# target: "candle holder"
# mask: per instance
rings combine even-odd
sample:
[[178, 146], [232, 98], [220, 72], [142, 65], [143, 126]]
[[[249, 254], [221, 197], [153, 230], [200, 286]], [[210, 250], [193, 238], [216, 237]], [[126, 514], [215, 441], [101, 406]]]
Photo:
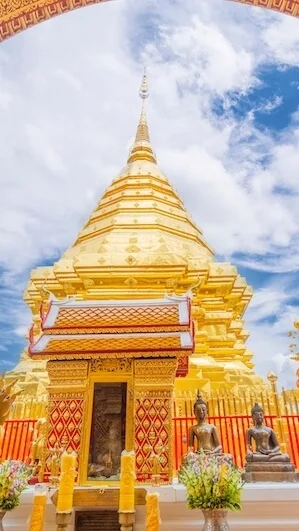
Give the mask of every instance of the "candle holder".
[[68, 513], [56, 513], [56, 517], [57, 531], [66, 531], [69, 524], [71, 520], [72, 512]]
[[135, 521], [135, 511], [131, 511], [133, 512], [119, 512], [119, 517], [120, 531], [133, 531], [133, 525]]

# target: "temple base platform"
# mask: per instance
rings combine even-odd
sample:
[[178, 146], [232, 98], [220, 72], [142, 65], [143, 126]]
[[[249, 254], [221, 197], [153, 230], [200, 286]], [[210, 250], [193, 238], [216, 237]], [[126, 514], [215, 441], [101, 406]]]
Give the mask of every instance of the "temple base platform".
[[[242, 512], [230, 513], [228, 519], [231, 531], [265, 531], [271, 529], [271, 531], [299, 531], [299, 483], [252, 483], [245, 486], [243, 494]], [[148, 492], [160, 492], [161, 531], [199, 531], [203, 525], [203, 518], [200, 510], [189, 510], [186, 506], [186, 491], [184, 485], [174, 484], [169, 486], [157, 487], [147, 487]], [[21, 500], [21, 505], [6, 515], [3, 521], [5, 531], [26, 531], [29, 527], [29, 522], [34, 494], [34, 488], [24, 491]], [[55, 508], [51, 500], [54, 491], [49, 492], [44, 531], [56, 531], [57, 527], [55, 521]], [[136, 521], [133, 531], [145, 531], [145, 506], [138, 506], [136, 512]], [[76, 511], [96, 511], [100, 507], [88, 507], [76, 507]], [[68, 531], [75, 531], [75, 513], [67, 530]], [[117, 507], [107, 507], [107, 511], [117, 511]], [[99, 527], [99, 531], [106, 531], [104, 525], [103, 530]], [[91, 490], [95, 491], [94, 486]]]
[[247, 463], [245, 470], [244, 476], [244, 480], [248, 483], [255, 482], [288, 482], [290, 483], [298, 481], [298, 475], [296, 474], [294, 465], [290, 463], [276, 463], [272, 464], [266, 463]]

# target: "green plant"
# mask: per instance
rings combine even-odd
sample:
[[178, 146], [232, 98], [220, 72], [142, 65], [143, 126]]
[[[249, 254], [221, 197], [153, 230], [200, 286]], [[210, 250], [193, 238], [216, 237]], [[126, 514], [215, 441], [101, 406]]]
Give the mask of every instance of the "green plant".
[[185, 485], [187, 489], [187, 504], [190, 509], [200, 508], [201, 509], [217, 509], [222, 508], [232, 510], [241, 510], [241, 496], [244, 483], [242, 480], [242, 470], [227, 461], [226, 456], [214, 456], [201, 453], [196, 455], [194, 462], [182, 466], [179, 475], [179, 481]]
[[20, 498], [21, 494], [28, 484], [28, 480], [31, 474], [31, 470], [23, 463], [18, 461], [9, 460], [1, 463], [0, 466], [0, 510], [9, 511], [15, 508], [20, 502]]

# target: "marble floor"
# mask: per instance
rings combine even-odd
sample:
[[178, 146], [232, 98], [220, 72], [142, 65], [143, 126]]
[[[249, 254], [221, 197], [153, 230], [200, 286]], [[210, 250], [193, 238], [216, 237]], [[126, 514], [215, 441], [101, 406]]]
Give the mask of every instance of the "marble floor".
[[[257, 484], [247, 484], [244, 489], [243, 496], [243, 504], [241, 512], [229, 514], [229, 524], [232, 531], [299, 531], [299, 483], [259, 483]], [[166, 487], [147, 487], [148, 491], [160, 493], [161, 525], [161, 531], [201, 531], [203, 523], [200, 510], [188, 510], [185, 501], [186, 494], [185, 489], [182, 485], [174, 484]], [[28, 531], [34, 491], [33, 487], [25, 491], [22, 496], [21, 505], [12, 512], [7, 514], [3, 522], [5, 531]], [[52, 491], [48, 496], [44, 531], [56, 531], [55, 516], [55, 509], [51, 501]], [[145, 507], [137, 507], [135, 531], [145, 531]], [[74, 531], [74, 518], [69, 526], [67, 531]], [[79, 507], [75, 509], [87, 510]]]

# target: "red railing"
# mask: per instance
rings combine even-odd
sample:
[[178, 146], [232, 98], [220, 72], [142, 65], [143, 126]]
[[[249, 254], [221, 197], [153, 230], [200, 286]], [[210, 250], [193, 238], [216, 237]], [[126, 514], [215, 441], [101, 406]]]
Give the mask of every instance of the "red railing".
[[12, 459], [20, 460], [25, 462], [29, 457], [30, 453], [30, 446], [32, 441], [34, 428], [37, 421], [35, 420], [28, 419], [26, 420], [7, 420], [3, 426], [4, 430], [1, 447], [1, 460]]
[[[228, 453], [232, 455], [236, 464], [241, 467], [244, 466], [246, 451], [245, 434], [247, 429], [252, 425], [251, 417], [246, 415], [233, 415], [223, 417], [217, 416], [209, 417], [208, 421], [216, 426], [223, 449], [223, 453]], [[188, 450], [188, 433], [189, 429], [195, 422], [194, 417], [175, 417], [173, 420], [174, 446], [174, 467], [177, 471], [181, 464], [182, 456], [186, 454]], [[297, 469], [299, 469], [299, 415], [286, 415], [282, 417], [284, 425], [286, 439], [290, 456]], [[265, 417], [266, 425], [275, 428], [276, 418], [274, 415], [269, 415]]]
[[286, 439], [288, 444], [288, 449], [292, 462], [294, 463], [297, 470], [299, 469], [299, 414], [294, 415], [286, 415], [282, 416], [284, 423], [284, 427], [286, 435]]
[[[232, 415], [228, 416], [214, 416], [209, 417], [209, 422], [215, 425], [217, 428], [224, 453], [230, 453], [233, 457], [238, 466], [243, 466], [246, 452], [245, 433], [248, 428], [251, 424], [251, 417], [246, 415]], [[4, 423], [4, 433], [2, 439], [2, 445], [1, 459], [15, 459], [26, 461], [30, 455], [30, 447], [32, 440], [36, 420], [29, 419], [25, 420], [9, 420]], [[174, 417], [173, 422], [174, 452], [174, 469], [178, 470], [181, 464], [182, 456], [186, 454], [188, 449], [188, 433], [189, 429], [195, 422], [194, 417]], [[288, 447], [287, 450], [298, 471], [299, 469], [299, 414], [293, 415], [291, 414], [282, 416], [286, 442]], [[268, 415], [265, 418], [267, 424], [272, 428], [277, 429], [275, 425], [276, 417]]]

